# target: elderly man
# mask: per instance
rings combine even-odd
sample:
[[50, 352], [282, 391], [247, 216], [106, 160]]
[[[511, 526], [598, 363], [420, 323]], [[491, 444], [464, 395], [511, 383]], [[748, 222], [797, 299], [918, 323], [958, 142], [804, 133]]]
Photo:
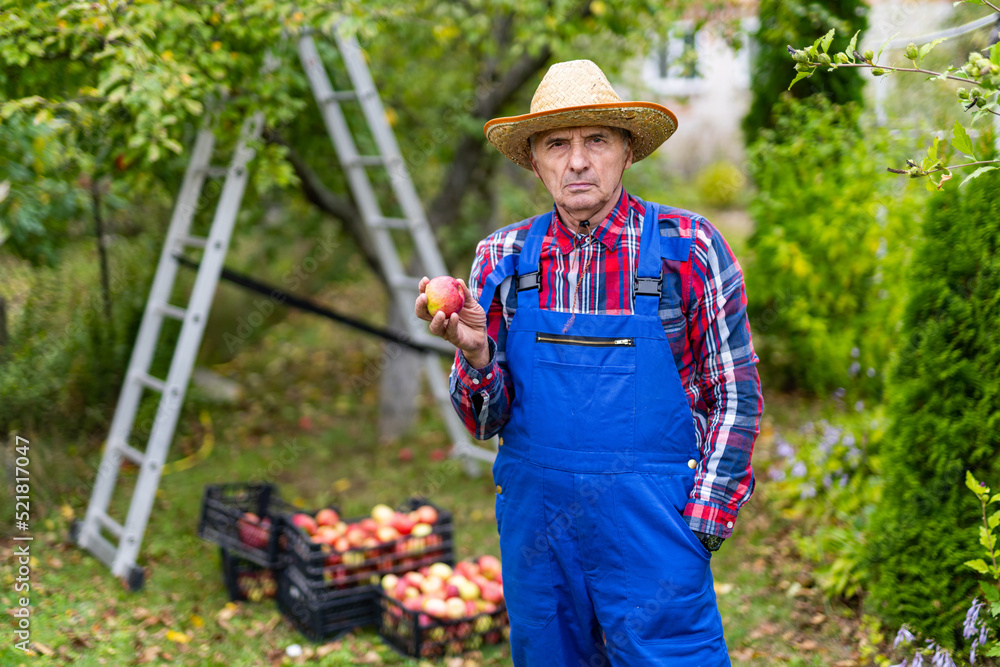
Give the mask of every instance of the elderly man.
[[620, 101], [597, 64], [584, 60], [554, 64], [538, 86], [528, 115], [491, 120], [484, 129], [488, 140], [509, 159], [537, 174], [555, 201], [552, 211], [497, 230], [478, 245], [464, 309], [446, 318], [442, 311], [430, 317], [422, 279], [415, 309], [434, 333], [458, 347], [451, 379], [453, 402], [473, 435], [482, 439], [501, 434], [494, 470], [497, 517], [514, 662], [518, 665], [711, 667], [730, 664], [710, 571], [711, 554], [731, 532], [739, 510], [752, 493], [754, 481], [750, 460], [762, 408], [741, 269], [718, 230], [695, 213], [640, 200], [623, 190], [623, 171], [652, 152], [677, 129], [674, 114], [656, 103]]

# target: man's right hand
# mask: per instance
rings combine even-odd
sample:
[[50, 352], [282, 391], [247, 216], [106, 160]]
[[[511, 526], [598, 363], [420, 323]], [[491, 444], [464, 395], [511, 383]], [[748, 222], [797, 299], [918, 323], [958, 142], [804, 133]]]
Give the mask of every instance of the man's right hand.
[[421, 319], [429, 322], [429, 329], [432, 334], [441, 337], [454, 345], [462, 351], [471, 366], [475, 368], [484, 368], [490, 361], [486, 327], [487, 321], [486, 314], [463, 280], [459, 280], [465, 295], [465, 301], [461, 310], [447, 318], [442, 310], [431, 316], [428, 310], [425, 289], [430, 280], [425, 275], [418, 284], [419, 294], [415, 303], [415, 314]]

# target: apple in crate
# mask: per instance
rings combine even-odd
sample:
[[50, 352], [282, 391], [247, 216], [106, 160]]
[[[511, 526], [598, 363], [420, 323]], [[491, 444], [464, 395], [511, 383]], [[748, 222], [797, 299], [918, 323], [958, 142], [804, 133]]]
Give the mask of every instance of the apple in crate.
[[303, 513], [297, 513], [292, 516], [291, 523], [307, 533], [310, 536], [314, 534], [318, 527], [316, 520], [310, 515]]
[[330, 508], [325, 508], [316, 513], [315, 519], [316, 523], [321, 526], [335, 526], [340, 522], [340, 518], [336, 511]]
[[269, 540], [271, 523], [268, 518], [260, 519], [255, 513], [247, 512], [242, 515], [237, 521], [238, 533], [240, 541], [251, 547], [258, 548], [267, 548]]

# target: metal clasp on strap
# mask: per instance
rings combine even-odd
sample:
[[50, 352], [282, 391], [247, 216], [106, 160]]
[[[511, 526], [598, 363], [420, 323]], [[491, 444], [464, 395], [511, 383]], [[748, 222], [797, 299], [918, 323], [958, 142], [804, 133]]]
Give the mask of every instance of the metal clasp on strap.
[[657, 278], [643, 277], [636, 276], [634, 283], [635, 291], [635, 296], [653, 296], [660, 297], [662, 290], [662, 276]]
[[530, 289], [540, 289], [540, 271], [536, 271], [524, 274], [518, 274], [517, 279], [517, 290], [518, 292]]

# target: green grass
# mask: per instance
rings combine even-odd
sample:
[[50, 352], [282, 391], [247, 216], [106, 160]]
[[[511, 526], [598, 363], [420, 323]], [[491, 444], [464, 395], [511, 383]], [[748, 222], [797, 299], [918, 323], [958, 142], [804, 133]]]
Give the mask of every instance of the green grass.
[[[139, 561], [149, 569], [146, 587], [139, 593], [128, 592], [98, 561], [65, 541], [72, 517], [84, 514], [98, 452], [75, 457], [46, 454], [66, 446], [49, 435], [31, 437], [41, 469], [32, 483], [44, 487], [45, 508], [33, 515], [32, 638], [55, 653], [47, 661], [54, 664], [105, 665], [157, 663], [200, 665], [268, 665], [292, 643], [316, 650], [308, 664], [348, 665], [377, 660], [391, 665], [419, 665], [397, 655], [368, 630], [320, 648], [306, 640], [280, 616], [272, 602], [246, 603], [228, 607], [217, 548], [195, 537], [204, 485], [258, 478], [278, 484], [285, 498], [309, 508], [334, 503], [348, 516], [364, 514], [377, 502], [397, 503], [420, 492], [454, 513], [456, 554], [460, 558], [499, 551], [494, 520], [494, 489], [489, 473], [471, 479], [453, 460], [433, 461], [435, 451], [448, 446], [441, 420], [425, 398], [419, 423], [401, 443], [379, 443], [375, 434], [376, 385], [352, 390], [347, 379], [377, 357], [377, 345], [337, 330], [339, 353], [331, 353], [328, 326], [294, 314], [259, 345], [219, 371], [243, 381], [246, 394], [236, 406], [213, 405], [196, 396], [185, 410], [171, 459], [193, 455], [214, 437], [212, 452], [191, 468], [163, 476]], [[766, 486], [761, 479], [758, 494], [745, 509], [737, 532], [714, 558], [713, 569], [734, 665], [826, 665], [851, 656], [850, 623], [813, 593], [802, 565], [795, 559], [767, 507]], [[759, 441], [756, 458], [766, 463], [773, 422], [784, 424], [804, 417], [809, 407], [793, 401], [777, 402]], [[7, 643], [0, 648], [0, 665], [34, 663]], [[480, 664], [510, 665], [506, 647], [483, 652]], [[0, 605], [13, 605], [13, 574], [4, 574]], [[113, 515], [122, 516], [128, 497], [115, 498]], [[399, 451], [404, 446], [412, 450], [412, 462], [400, 462]], [[11, 541], [4, 540], [4, 562], [10, 562]], [[134, 478], [134, 470], [122, 472], [122, 483]], [[827, 620], [813, 623], [820, 612]], [[211, 418], [202, 423], [202, 410]]]

